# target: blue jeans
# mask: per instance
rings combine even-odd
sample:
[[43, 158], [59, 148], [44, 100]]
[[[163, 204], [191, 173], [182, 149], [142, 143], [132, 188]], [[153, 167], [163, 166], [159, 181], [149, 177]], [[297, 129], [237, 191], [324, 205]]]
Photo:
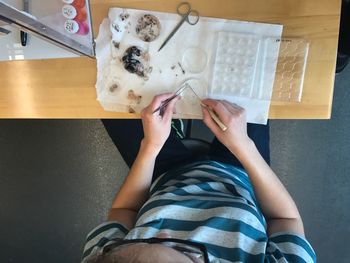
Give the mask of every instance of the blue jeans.
[[[156, 159], [153, 177], [153, 179], [174, 167], [196, 161], [201, 160], [212, 160], [233, 165], [237, 167], [243, 168], [241, 164], [235, 156], [222, 144], [215, 137], [211, 144], [209, 153], [200, 157], [200, 158], [193, 156], [192, 152], [184, 146], [180, 139], [176, 136], [176, 132], [172, 129], [169, 137]], [[102, 120], [105, 127], [114, 144], [115, 144], [124, 160], [130, 169], [139, 151], [141, 141], [144, 136], [143, 132], [142, 121], [138, 119], [116, 119], [114, 120]], [[248, 124], [247, 131], [248, 131], [248, 135], [254, 142], [258, 150], [267, 163], [270, 164], [269, 135], [269, 125]]]

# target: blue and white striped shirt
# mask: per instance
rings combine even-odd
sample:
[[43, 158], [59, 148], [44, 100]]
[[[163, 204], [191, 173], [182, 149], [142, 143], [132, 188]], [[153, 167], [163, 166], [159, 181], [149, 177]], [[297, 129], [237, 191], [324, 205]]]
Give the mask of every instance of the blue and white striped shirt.
[[168, 172], [159, 177], [152, 185], [149, 199], [143, 206], [138, 214], [134, 229], [128, 229], [118, 222], [108, 222], [99, 226], [88, 234], [84, 250], [84, 258], [111, 243], [113, 238], [121, 238], [130, 239], [155, 237], [159, 232], [166, 232], [173, 238], [195, 241], [204, 244], [208, 250], [210, 262], [308, 262], [316, 262], [316, 255], [308, 241], [304, 238], [292, 233], [277, 233], [271, 236], [267, 236], [265, 219], [258, 206], [249, 178], [245, 172], [232, 166], [210, 161], [191, 164]]

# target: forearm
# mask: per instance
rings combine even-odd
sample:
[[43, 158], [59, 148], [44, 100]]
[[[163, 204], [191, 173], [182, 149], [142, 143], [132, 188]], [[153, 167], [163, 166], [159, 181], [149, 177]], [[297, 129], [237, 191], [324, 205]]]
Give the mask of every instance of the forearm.
[[253, 141], [249, 140], [244, 148], [238, 151], [233, 151], [247, 172], [252, 183], [256, 197], [264, 215], [268, 220], [281, 219], [300, 219], [300, 215], [295, 203], [289, 193], [275, 174], [259, 153]]
[[298, 210], [293, 200], [278, 178], [259, 153], [254, 143], [247, 135], [247, 125], [245, 111], [241, 106], [224, 101], [207, 99], [203, 101], [205, 105], [213, 109], [220, 119], [229, 128], [223, 132], [212, 119], [206, 107], [203, 107], [203, 119], [206, 124], [213, 132], [216, 136], [237, 158], [241, 163], [247, 172], [252, 183], [257, 200], [264, 215], [267, 220], [267, 230], [269, 234], [285, 231], [292, 231], [302, 235], [304, 234], [302, 221]]
[[140, 149], [136, 159], [129, 172], [127, 177], [117, 195], [113, 203], [112, 208], [117, 208], [133, 210], [133, 211], [138, 212], [139, 210], [148, 198], [149, 190], [151, 185], [154, 168], [155, 160], [157, 156], [158, 152], [148, 145], [142, 140]]

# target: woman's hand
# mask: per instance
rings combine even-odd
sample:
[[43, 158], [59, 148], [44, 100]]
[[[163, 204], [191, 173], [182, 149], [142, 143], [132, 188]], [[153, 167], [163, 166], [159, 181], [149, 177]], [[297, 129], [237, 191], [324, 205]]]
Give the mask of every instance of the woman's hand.
[[170, 102], [162, 113], [158, 112], [153, 113], [157, 108], [161, 106], [163, 102], [174, 95], [173, 93], [160, 94], [162, 95], [155, 96], [151, 104], [144, 109], [141, 114], [143, 125], [144, 135], [143, 144], [148, 148], [149, 148], [157, 154], [159, 153], [168, 138], [170, 134], [171, 128], [171, 122], [176, 102], [180, 99], [177, 97]]
[[233, 154], [237, 154], [248, 145], [251, 141], [247, 134], [247, 125], [245, 111], [244, 109], [235, 104], [232, 104], [226, 101], [207, 99], [202, 102], [212, 109], [219, 118], [227, 127], [227, 131], [222, 131], [214, 121], [211, 117], [208, 111], [205, 107], [202, 107], [203, 113], [204, 118], [203, 119], [204, 123], [208, 126], [222, 144], [226, 146]]

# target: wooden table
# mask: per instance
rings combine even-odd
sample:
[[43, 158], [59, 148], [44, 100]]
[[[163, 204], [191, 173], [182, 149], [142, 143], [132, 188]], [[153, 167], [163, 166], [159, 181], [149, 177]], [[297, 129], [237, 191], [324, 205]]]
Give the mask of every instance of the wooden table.
[[[230, 0], [190, 0], [192, 6], [203, 16], [217, 17], [231, 19], [284, 24], [284, 37], [302, 37], [310, 40], [310, 50], [304, 86], [303, 99], [301, 103], [271, 103], [270, 118], [283, 119], [329, 119], [331, 115], [339, 25], [341, 0]], [[95, 86], [96, 76], [96, 61], [88, 58], [67, 59], [5, 62], [0, 63], [0, 118], [121, 118], [136, 117], [129, 114], [105, 112], [96, 100]], [[96, 36], [101, 22], [107, 15], [109, 7], [126, 7], [169, 12], [174, 12], [180, 0], [140, 0], [136, 1], [128, 0], [91, 0], [94, 29]]]

